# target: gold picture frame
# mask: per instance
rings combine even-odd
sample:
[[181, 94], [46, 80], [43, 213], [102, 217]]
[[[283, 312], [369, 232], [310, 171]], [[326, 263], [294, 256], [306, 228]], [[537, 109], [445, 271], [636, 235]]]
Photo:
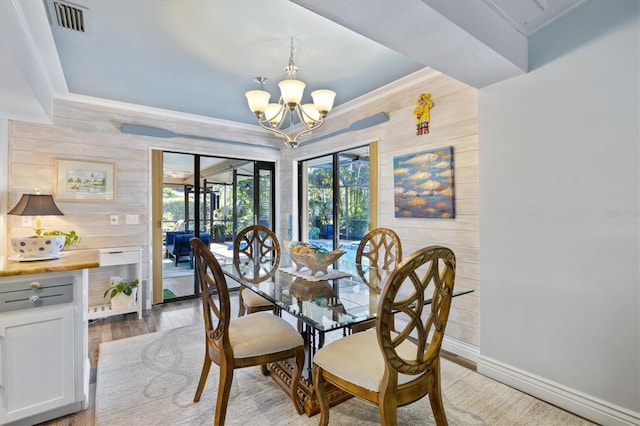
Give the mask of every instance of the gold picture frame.
[[56, 159], [56, 168], [55, 199], [61, 201], [116, 201], [116, 174], [117, 172], [115, 163], [78, 160]]

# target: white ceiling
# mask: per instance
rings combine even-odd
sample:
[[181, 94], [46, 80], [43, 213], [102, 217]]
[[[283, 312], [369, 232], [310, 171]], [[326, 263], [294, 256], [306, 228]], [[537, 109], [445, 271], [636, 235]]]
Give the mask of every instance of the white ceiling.
[[253, 77], [266, 75], [271, 81], [267, 88], [277, 99], [277, 84], [289, 59], [289, 38], [294, 37], [295, 49], [294, 60], [299, 69], [298, 77], [307, 83], [305, 94], [320, 87], [337, 91], [337, 106], [426, 66], [436, 69], [475, 87], [480, 87], [527, 72], [527, 36], [586, 0], [208, 0], [71, 0], [71, 5], [84, 9], [85, 32], [59, 28], [55, 18], [49, 22], [51, 2], [60, 0], [1, 0], [0, 7], [0, 116], [25, 120], [46, 121], [51, 118], [52, 99], [59, 98], [124, 102], [172, 111], [254, 124], [254, 118], [247, 108], [244, 92], [256, 88]]

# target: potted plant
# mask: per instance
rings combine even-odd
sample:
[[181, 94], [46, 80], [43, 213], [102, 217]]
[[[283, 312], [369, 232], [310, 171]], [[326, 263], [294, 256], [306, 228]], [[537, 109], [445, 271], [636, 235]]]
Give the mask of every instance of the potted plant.
[[212, 237], [215, 243], [224, 243], [226, 236], [226, 228], [225, 224], [214, 224], [212, 230]]
[[120, 281], [111, 285], [105, 292], [103, 298], [109, 296], [112, 310], [113, 309], [128, 307], [133, 307], [135, 304], [136, 297], [139, 281], [137, 278], [136, 280], [129, 282]]
[[311, 227], [309, 230], [309, 238], [312, 239], [319, 239], [320, 237], [320, 228], [316, 227]]
[[43, 233], [44, 236], [65, 236], [65, 243], [64, 248], [80, 242], [80, 238], [73, 229], [69, 232], [65, 232], [57, 230], [48, 231]]

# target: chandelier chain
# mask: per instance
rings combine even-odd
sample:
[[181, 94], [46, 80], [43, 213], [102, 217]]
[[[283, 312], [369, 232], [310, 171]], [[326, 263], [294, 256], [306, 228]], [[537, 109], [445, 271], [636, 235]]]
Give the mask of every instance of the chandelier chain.
[[289, 67], [295, 67], [293, 56], [294, 56], [294, 39], [295, 38], [291, 37], [290, 44], [290, 50]]

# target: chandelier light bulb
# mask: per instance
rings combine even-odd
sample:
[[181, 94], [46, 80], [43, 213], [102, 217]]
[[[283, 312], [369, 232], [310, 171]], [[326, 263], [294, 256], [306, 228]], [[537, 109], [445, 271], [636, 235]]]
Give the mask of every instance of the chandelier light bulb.
[[306, 122], [309, 127], [314, 127], [316, 123], [320, 120], [320, 114], [313, 103], [309, 103], [301, 105], [303, 115], [302, 119]]
[[279, 127], [277, 126], [284, 121], [285, 109], [282, 104], [276, 103], [269, 103], [266, 108], [265, 113], [265, 120], [269, 122], [273, 128]]
[[305, 83], [299, 80], [291, 79], [286, 79], [281, 81], [278, 85], [280, 89], [282, 99], [289, 108], [291, 111], [300, 103], [302, 99], [305, 86]]
[[315, 106], [317, 110], [322, 116], [324, 118], [332, 108], [336, 94], [334, 91], [323, 89], [319, 90], [316, 90], [311, 93], [312, 98]]
[[245, 93], [249, 106], [250, 110], [259, 118], [265, 111], [269, 102], [270, 96], [271, 96], [269, 92], [262, 90], [252, 90]]

